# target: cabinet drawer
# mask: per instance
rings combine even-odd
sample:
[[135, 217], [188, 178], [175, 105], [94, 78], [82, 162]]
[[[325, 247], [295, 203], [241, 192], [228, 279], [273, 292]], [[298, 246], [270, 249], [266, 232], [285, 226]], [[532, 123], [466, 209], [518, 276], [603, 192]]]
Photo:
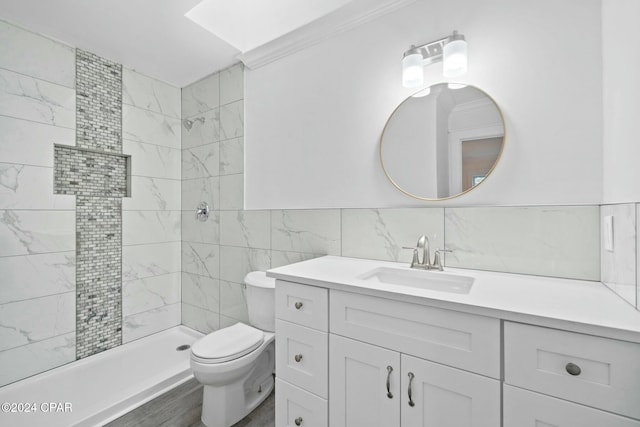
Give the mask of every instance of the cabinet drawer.
[[525, 426], [548, 427], [640, 427], [640, 421], [634, 420], [595, 409], [511, 386], [505, 385], [503, 390], [504, 408], [504, 427], [520, 427]]
[[328, 395], [328, 333], [319, 331], [277, 319], [276, 324], [276, 373], [277, 377], [294, 384], [308, 391], [326, 399]]
[[505, 322], [504, 330], [505, 350], [505, 382], [517, 386], [635, 418], [640, 418], [640, 406], [637, 401], [640, 394], [640, 345], [633, 343], [528, 325]]
[[404, 353], [499, 379], [500, 375], [500, 320], [415, 304], [332, 290], [330, 296], [330, 331], [334, 333], [395, 350]]
[[276, 285], [276, 297], [275, 302], [276, 318], [287, 320], [294, 323], [323, 331], [328, 331], [328, 290], [326, 289], [277, 280]]
[[275, 425], [279, 427], [295, 427], [299, 426], [310, 427], [328, 427], [328, 406], [327, 401], [311, 394], [280, 379], [276, 379]]

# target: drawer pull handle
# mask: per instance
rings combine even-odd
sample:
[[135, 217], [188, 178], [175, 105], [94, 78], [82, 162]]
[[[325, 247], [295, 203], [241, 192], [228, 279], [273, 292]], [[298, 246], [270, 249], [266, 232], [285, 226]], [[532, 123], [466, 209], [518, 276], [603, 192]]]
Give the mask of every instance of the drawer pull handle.
[[294, 305], [297, 310], [299, 310], [303, 307], [303, 303], [301, 302], [295, 302], [295, 304]]
[[303, 421], [303, 418], [301, 417], [299, 417], [295, 419], [294, 422], [296, 426], [301, 426]]
[[390, 400], [391, 399], [393, 398], [393, 394], [390, 391], [390, 376], [393, 370], [393, 369], [391, 366], [387, 366], [387, 371], [388, 373], [386, 383], [387, 392], [387, 396]]
[[573, 376], [577, 376], [581, 374], [581, 368], [577, 365], [573, 363], [569, 363], [565, 366], [566, 372]]
[[299, 363], [302, 359], [303, 358], [302, 354], [298, 354], [294, 356], [295, 361]]
[[414, 407], [415, 405], [414, 401], [412, 399], [412, 382], [414, 378], [414, 374], [411, 372], [408, 373], [409, 379], [408, 392], [408, 396], [409, 400], [408, 403], [410, 407]]

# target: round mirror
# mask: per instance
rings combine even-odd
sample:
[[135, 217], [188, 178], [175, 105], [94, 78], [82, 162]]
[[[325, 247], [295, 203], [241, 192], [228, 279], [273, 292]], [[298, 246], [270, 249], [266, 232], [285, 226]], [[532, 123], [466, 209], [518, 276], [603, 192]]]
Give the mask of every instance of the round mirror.
[[420, 91], [403, 101], [391, 115], [383, 131], [380, 142], [380, 158], [384, 172], [393, 185], [409, 196], [425, 200], [438, 200], [451, 198], [471, 190], [489, 175], [499, 159], [503, 149], [505, 129], [502, 115], [496, 103], [483, 90], [464, 84], [440, 83]]

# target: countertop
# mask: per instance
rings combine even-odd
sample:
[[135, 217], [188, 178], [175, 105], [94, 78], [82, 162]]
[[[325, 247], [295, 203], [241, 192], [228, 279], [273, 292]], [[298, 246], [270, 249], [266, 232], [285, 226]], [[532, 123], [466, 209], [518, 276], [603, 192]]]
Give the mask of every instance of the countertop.
[[445, 273], [456, 274], [474, 277], [474, 282], [468, 294], [451, 293], [406, 286], [368, 281], [357, 278], [372, 270], [381, 267], [409, 269], [409, 264], [333, 256], [325, 256], [269, 270], [267, 276], [280, 280], [369, 295], [494, 317], [510, 321], [529, 323], [640, 343], [640, 312], [599, 282], [566, 279], [465, 269], [445, 268]]

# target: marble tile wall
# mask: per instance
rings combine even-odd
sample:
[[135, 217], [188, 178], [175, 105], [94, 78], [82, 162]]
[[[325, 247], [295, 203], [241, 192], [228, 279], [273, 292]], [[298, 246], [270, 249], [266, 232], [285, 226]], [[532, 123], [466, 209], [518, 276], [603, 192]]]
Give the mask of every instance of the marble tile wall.
[[123, 154], [131, 155], [131, 197], [123, 199], [123, 245], [122, 249], [123, 265], [122, 277], [123, 283], [123, 343], [181, 324], [181, 292], [180, 243], [181, 206], [180, 202], [181, 178], [180, 89], [129, 69], [123, 68]]
[[[245, 264], [258, 270], [270, 267], [270, 212], [243, 212], [243, 70], [240, 64], [206, 77], [182, 90], [182, 199], [183, 218], [182, 223], [182, 320], [184, 324], [206, 332], [241, 321], [247, 321], [246, 305], [243, 298], [243, 283]], [[207, 202], [212, 210], [209, 220], [205, 222], [196, 221], [194, 214], [195, 208], [201, 200]]]
[[[243, 277], [250, 271], [272, 268], [327, 254], [395, 261], [410, 262], [413, 253], [402, 246], [413, 246], [423, 233], [429, 237], [432, 249], [445, 248], [453, 251], [444, 258], [449, 266], [600, 281], [599, 242], [599, 212], [597, 206], [458, 208], [354, 209], [278, 210], [243, 211], [242, 67], [238, 65], [222, 71], [183, 89], [182, 164], [182, 323], [206, 333], [242, 320], [247, 321], [247, 308], [243, 298]], [[202, 199], [214, 207], [209, 222], [197, 222], [193, 210]]]
[[[182, 275], [182, 323], [195, 329], [208, 332], [220, 328], [220, 159], [220, 74], [216, 73], [183, 89], [181, 94], [182, 104], [182, 153], [181, 157], [182, 171], [181, 201], [182, 217], [182, 244], [181, 253]], [[211, 208], [209, 219], [203, 223], [195, 218], [195, 209], [202, 200]]]
[[537, 206], [524, 207], [445, 208], [445, 235], [446, 249], [453, 251], [446, 256], [447, 266], [587, 280], [600, 280], [599, 249], [599, 212], [597, 206]]
[[53, 162], [54, 144], [75, 146], [75, 54], [72, 48], [0, 21], [0, 243], [0, 361], [0, 386], [71, 361], [75, 360], [75, 285], [76, 281], [75, 196], [53, 194]]
[[[74, 360], [77, 348], [75, 314], [77, 270], [76, 224], [77, 220], [75, 196], [54, 194], [54, 144], [76, 146], [76, 130], [81, 129], [77, 137], [92, 144], [109, 135], [87, 133], [89, 124], [82, 122], [80, 128], [76, 126], [76, 50], [0, 20], [0, 242], [0, 275], [3, 279], [0, 294], [0, 386]], [[114, 98], [122, 107], [122, 118], [115, 118], [113, 127], [104, 131], [123, 135], [123, 154], [131, 156], [131, 179], [132, 197], [122, 199], [122, 302], [123, 338], [125, 342], [179, 324], [181, 294], [180, 249], [181, 192], [180, 89], [124, 68], [122, 75], [122, 89]]]

